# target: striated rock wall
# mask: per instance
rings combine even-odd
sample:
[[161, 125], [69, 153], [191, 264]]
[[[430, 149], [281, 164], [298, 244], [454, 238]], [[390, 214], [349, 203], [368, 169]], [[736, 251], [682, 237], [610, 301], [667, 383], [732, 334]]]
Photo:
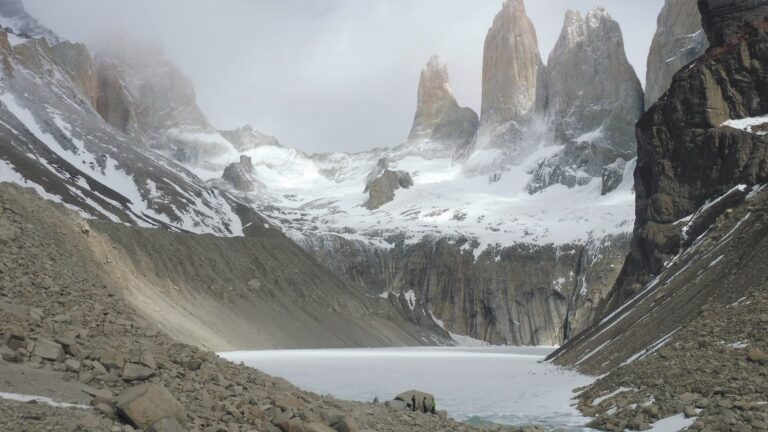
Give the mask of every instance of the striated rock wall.
[[387, 293], [401, 294], [413, 291], [418, 303], [433, 314], [449, 331], [497, 344], [530, 345], [557, 345], [591, 325], [596, 316], [596, 307], [611, 288], [625, 258], [629, 242], [629, 235], [604, 238], [586, 245], [542, 246], [523, 244], [501, 249], [489, 249], [476, 258], [464, 240], [442, 239], [425, 239], [413, 245], [398, 243], [393, 249], [383, 249], [337, 237], [308, 238], [301, 244], [321, 262], [336, 272], [368, 288], [370, 295]]
[[708, 46], [707, 37], [703, 30], [697, 0], [667, 0], [658, 18], [658, 27], [653, 39], [647, 62], [645, 106], [648, 109], [667, 91], [675, 74], [686, 65], [702, 55]]

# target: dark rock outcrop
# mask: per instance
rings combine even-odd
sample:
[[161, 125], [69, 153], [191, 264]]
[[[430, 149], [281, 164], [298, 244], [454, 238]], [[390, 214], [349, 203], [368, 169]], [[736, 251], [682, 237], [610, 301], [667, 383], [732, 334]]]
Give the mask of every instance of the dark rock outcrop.
[[708, 40], [703, 30], [697, 0], [667, 0], [658, 18], [658, 27], [653, 39], [647, 62], [645, 105], [646, 109], [650, 108], [666, 91], [669, 87], [675, 74], [683, 67], [702, 55], [708, 46]]
[[637, 197], [635, 234], [631, 254], [621, 280], [619, 302], [629, 297], [653, 275], [659, 274], [667, 260], [680, 249], [680, 229], [674, 225], [678, 220], [690, 215], [707, 202], [721, 196], [739, 184], [752, 185], [768, 181], [768, 136], [723, 126], [728, 120], [763, 116], [768, 113], [768, 38], [760, 27], [767, 22], [768, 2], [700, 1], [708, 37], [713, 47], [692, 65], [677, 74], [669, 91], [642, 117], [637, 126], [638, 160], [635, 176]]
[[369, 174], [365, 189], [365, 192], [369, 194], [369, 200], [363, 205], [370, 210], [375, 210], [395, 199], [395, 191], [401, 188], [408, 189], [414, 185], [414, 181], [409, 173], [405, 171], [393, 171], [389, 169], [389, 162], [385, 159], [381, 159], [374, 170]]
[[768, 29], [768, 3], [764, 0], [699, 0], [699, 5], [702, 16], [702, 24], [712, 46], [731, 45], [757, 34], [764, 34]]
[[[766, 269], [766, 192], [755, 189], [768, 182], [768, 136], [755, 129], [730, 127], [731, 119], [763, 118], [768, 112], [768, 36], [765, 32], [767, 1], [701, 0], [699, 4], [711, 46], [703, 56], [676, 74], [670, 88], [637, 124], [638, 158], [636, 172], [636, 221], [630, 253], [608, 301], [604, 302], [601, 322], [579, 335], [554, 355], [557, 362], [576, 366], [585, 371], [598, 374], [649, 356], [667, 343], [677, 345], [677, 334], [695, 335], [697, 348], [701, 350], [723, 339], [711, 339], [709, 331], [702, 332], [694, 323], [704, 314], [736, 307], [750, 296], [765, 292]], [[696, 382], [694, 387], [713, 394], [720, 385], [733, 385], [728, 381], [709, 385]], [[754, 322], [739, 322], [738, 327], [756, 328]], [[617, 375], [634, 368], [617, 369]], [[665, 368], [669, 358], [662, 352]], [[735, 312], [728, 318], [740, 321]], [[672, 390], [668, 387], [662, 391], [668, 396]], [[765, 332], [756, 332], [763, 341]]]
[[252, 175], [254, 170], [251, 157], [240, 155], [240, 162], [233, 163], [227, 166], [221, 178], [232, 185], [237, 191], [244, 192], [251, 192], [256, 190], [256, 182]]
[[435, 55], [424, 68], [421, 73], [418, 93], [417, 108], [413, 125], [408, 140], [448, 141], [459, 148], [469, 145], [474, 138], [478, 127], [479, 121], [477, 114], [470, 109], [460, 107], [450, 87], [447, 66]]

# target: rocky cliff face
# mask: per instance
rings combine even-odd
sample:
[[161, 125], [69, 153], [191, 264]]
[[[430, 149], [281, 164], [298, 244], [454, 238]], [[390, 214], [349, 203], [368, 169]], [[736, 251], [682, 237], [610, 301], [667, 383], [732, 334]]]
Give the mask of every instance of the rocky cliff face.
[[596, 372], [620, 365], [634, 354], [656, 349], [708, 308], [721, 308], [763, 286], [765, 266], [758, 264], [765, 252], [765, 195], [761, 186], [768, 182], [768, 96], [768, 77], [764, 72], [768, 64], [768, 38], [764, 30], [768, 17], [768, 2], [701, 0], [700, 7], [711, 46], [706, 54], [676, 74], [669, 90], [637, 123], [638, 163], [635, 173], [636, 195], [636, 221], [630, 254], [608, 302], [602, 321], [560, 352], [558, 360]]
[[543, 64], [540, 56], [536, 31], [526, 12], [524, 0], [506, 0], [501, 11], [497, 14], [485, 40], [483, 65], [481, 122], [477, 138], [474, 145], [475, 149], [497, 146], [519, 137], [521, 130], [515, 123], [525, 119], [535, 109], [537, 96], [537, 85], [542, 74]]
[[[590, 12], [584, 17], [578, 12], [568, 11], [562, 32], [549, 58], [546, 70], [546, 88], [541, 93], [546, 95], [541, 105], [549, 126], [553, 130], [555, 142], [564, 143], [563, 150], [543, 161], [532, 174], [529, 189], [533, 194], [554, 184], [563, 184], [572, 187], [602, 176], [605, 168], [619, 161], [628, 161], [635, 156], [634, 124], [643, 111], [643, 91], [640, 82], [626, 57], [621, 29], [605, 10], [599, 8]], [[612, 190], [609, 182], [603, 186], [604, 192]], [[595, 86], [595, 82], [611, 84]]]
[[338, 273], [367, 287], [371, 295], [402, 296], [412, 292], [417, 304], [427, 310], [449, 331], [496, 344], [531, 345], [559, 345], [594, 322], [597, 306], [609, 291], [626, 255], [628, 236], [607, 237], [584, 245], [543, 246], [519, 244], [511, 247], [490, 249], [477, 257], [464, 247], [467, 239], [425, 239], [415, 244], [398, 243], [393, 249], [383, 249], [335, 236], [307, 238], [302, 245], [324, 264]]
[[523, 0], [506, 0], [501, 10], [495, 18], [492, 26], [487, 35], [484, 49], [482, 115], [484, 123], [491, 120], [502, 123], [521, 119], [533, 109], [536, 101], [537, 80], [542, 63], [539, 51], [536, 30], [527, 15]]
[[[637, 197], [635, 238], [622, 286], [623, 298], [629, 296], [652, 275], [658, 274], [667, 260], [679, 250], [681, 233], [677, 221], [690, 215], [706, 202], [722, 195], [739, 184], [752, 185], [767, 181], [766, 135], [727, 126], [730, 119], [756, 118], [768, 114], [768, 77], [764, 72], [768, 59], [764, 54], [768, 44], [762, 26], [766, 21], [768, 6], [754, 7], [745, 26], [744, 2], [731, 2], [732, 10], [723, 2], [702, 2], [703, 19], [712, 23], [705, 27], [713, 47], [692, 65], [677, 74], [667, 95], [642, 117], [637, 127], [638, 143], [638, 163], [635, 175]], [[733, 11], [731, 18], [725, 11]], [[720, 35], [730, 35], [726, 40]]]
[[409, 136], [409, 140], [447, 141], [458, 148], [462, 148], [470, 144], [474, 138], [478, 127], [479, 121], [477, 114], [469, 108], [463, 108], [459, 106], [450, 86], [447, 65], [435, 55], [424, 68], [421, 73], [418, 92], [417, 108], [412, 129]]
[[667, 0], [658, 18], [658, 27], [653, 39], [647, 62], [645, 106], [649, 108], [664, 94], [669, 87], [675, 74], [683, 67], [702, 55], [708, 46], [708, 40], [703, 30], [697, 0]]
[[707, 35], [709, 41], [712, 46], [732, 45], [749, 37], [766, 32], [766, 22], [768, 15], [768, 4], [763, 0], [699, 0], [699, 6], [703, 17], [702, 24]]

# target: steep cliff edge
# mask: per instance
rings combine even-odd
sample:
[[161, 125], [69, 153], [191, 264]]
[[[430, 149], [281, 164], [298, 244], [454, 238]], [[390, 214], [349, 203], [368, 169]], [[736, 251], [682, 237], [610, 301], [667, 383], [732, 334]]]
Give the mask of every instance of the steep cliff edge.
[[495, 344], [528, 345], [559, 345], [591, 324], [596, 317], [596, 308], [610, 290], [627, 253], [628, 235], [607, 236], [587, 244], [547, 245], [519, 244], [514, 246], [489, 249], [477, 256], [465, 248], [470, 240], [446, 238], [426, 239], [414, 244], [398, 243], [393, 249], [384, 249], [336, 236], [309, 238], [300, 244], [321, 262], [339, 274], [366, 287], [373, 296], [413, 296], [419, 306], [430, 312], [437, 322], [451, 332]]
[[768, 1], [754, 2], [703, 0], [698, 2], [711, 46], [703, 56], [677, 73], [668, 92], [643, 116], [637, 126], [639, 154], [636, 172], [637, 216], [631, 251], [600, 321], [552, 355], [553, 361], [595, 374], [610, 373], [581, 395], [580, 409], [596, 418], [593, 426], [608, 430], [623, 428], [639, 429], [659, 419], [682, 412], [696, 430], [739, 430], [761, 424], [765, 416], [761, 407], [768, 387], [764, 372], [768, 342], [766, 300], [768, 237], [766, 226], [768, 199], [764, 186], [768, 181], [768, 97], [768, 77], [764, 72], [768, 62]]

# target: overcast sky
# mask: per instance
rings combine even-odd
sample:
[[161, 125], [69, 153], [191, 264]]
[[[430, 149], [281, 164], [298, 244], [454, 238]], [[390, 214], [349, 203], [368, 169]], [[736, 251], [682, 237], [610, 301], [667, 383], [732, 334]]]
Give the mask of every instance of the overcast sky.
[[[161, 42], [166, 54], [195, 82], [199, 104], [217, 128], [233, 128], [248, 123], [265, 133], [277, 136], [283, 144], [311, 152], [328, 151], [357, 151], [400, 144], [409, 132], [413, 118], [420, 70], [432, 54], [439, 54], [447, 62], [458, 103], [480, 110], [482, 56], [485, 34], [504, 1], [496, 0], [26, 0], [27, 10], [66, 39], [91, 43], [111, 33], [133, 34]], [[598, 5], [605, 7], [622, 26], [628, 55], [643, 83], [645, 75], [645, 62], [663, 0], [527, 0], [528, 12], [537, 29], [544, 62], [557, 40], [567, 8], [586, 11]]]

